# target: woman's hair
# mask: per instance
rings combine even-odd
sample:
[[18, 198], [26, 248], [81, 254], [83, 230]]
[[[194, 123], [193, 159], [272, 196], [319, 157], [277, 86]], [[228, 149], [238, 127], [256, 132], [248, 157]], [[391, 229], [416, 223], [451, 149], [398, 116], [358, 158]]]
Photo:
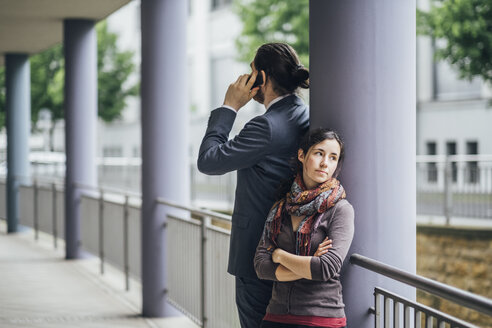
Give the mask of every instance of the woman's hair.
[[[337, 178], [341, 170], [345, 154], [344, 144], [340, 136], [334, 131], [329, 129], [323, 128], [318, 128], [307, 133], [301, 140], [299, 145], [299, 149], [302, 149], [304, 154], [306, 155], [311, 147], [325, 140], [336, 140], [340, 146], [340, 154], [339, 154], [337, 167], [334, 172], [332, 176], [333, 178]], [[296, 155], [296, 172], [302, 172], [302, 163], [298, 160]]]
[[296, 92], [299, 87], [305, 89], [309, 88], [309, 71], [300, 62], [296, 52], [290, 45], [283, 43], [268, 43], [263, 45], [258, 49], [254, 59], [254, 65], [257, 71], [264, 70], [267, 78], [271, 78], [274, 91], [280, 95]]
[[[340, 146], [340, 151], [337, 166], [332, 176], [333, 178], [337, 178], [341, 170], [345, 155], [345, 149], [343, 141], [336, 131], [325, 128], [317, 128], [305, 134], [301, 140], [298, 148], [301, 149], [306, 156], [311, 147], [325, 140], [336, 140]], [[296, 156], [292, 158], [293, 176], [289, 179], [283, 182], [279, 188], [276, 200], [282, 199], [289, 190], [297, 174], [302, 174], [303, 170], [302, 163], [298, 160], [296, 152]]]

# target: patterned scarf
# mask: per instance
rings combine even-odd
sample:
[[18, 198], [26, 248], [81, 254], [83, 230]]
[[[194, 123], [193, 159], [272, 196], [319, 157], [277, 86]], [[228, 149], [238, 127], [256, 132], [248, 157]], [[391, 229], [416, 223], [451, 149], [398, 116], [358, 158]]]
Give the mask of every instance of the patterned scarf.
[[337, 179], [332, 178], [321, 184], [314, 189], [308, 190], [305, 186], [300, 173], [295, 178], [289, 193], [287, 193], [286, 197], [275, 203], [270, 211], [266, 220], [266, 234], [277, 246], [277, 239], [282, 223], [282, 213], [298, 216], [306, 216], [301, 222], [296, 233], [296, 255], [309, 255], [310, 251], [310, 243], [312, 234], [318, 227], [321, 216], [315, 221], [316, 214], [325, 212], [336, 204], [341, 199], [345, 198], [346, 194], [343, 187]]

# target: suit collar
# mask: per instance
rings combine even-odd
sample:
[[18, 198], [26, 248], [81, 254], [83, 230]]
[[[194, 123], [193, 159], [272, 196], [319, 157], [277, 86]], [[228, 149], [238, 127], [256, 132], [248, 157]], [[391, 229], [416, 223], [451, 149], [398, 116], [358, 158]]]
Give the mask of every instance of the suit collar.
[[289, 104], [291, 104], [302, 105], [303, 103], [302, 99], [297, 96], [298, 95], [292, 94], [282, 99], [281, 99], [270, 106], [267, 110], [267, 112], [281, 108]]

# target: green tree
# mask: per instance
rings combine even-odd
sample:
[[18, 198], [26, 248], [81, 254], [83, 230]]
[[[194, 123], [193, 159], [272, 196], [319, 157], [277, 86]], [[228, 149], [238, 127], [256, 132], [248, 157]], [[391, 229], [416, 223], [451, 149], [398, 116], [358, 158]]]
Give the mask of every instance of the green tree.
[[63, 79], [64, 67], [63, 49], [61, 43], [48, 49], [40, 53], [30, 57], [31, 73], [31, 119], [34, 125], [38, 120], [38, 116], [41, 109], [46, 109], [51, 112], [52, 122], [52, 131], [57, 120], [63, 119], [63, 87], [64, 83]]
[[436, 50], [436, 58], [446, 60], [453, 66], [457, 68], [461, 78], [470, 80], [474, 77], [479, 76], [485, 81], [492, 82], [492, 2], [488, 0], [432, 0], [429, 12], [417, 10], [417, 30], [419, 34], [430, 36], [435, 39], [445, 39], [445, 46]]
[[[108, 31], [106, 21], [102, 21], [96, 25], [98, 41], [98, 116], [106, 122], [110, 122], [120, 117], [122, 111], [125, 107], [127, 97], [138, 95], [139, 83], [131, 83], [128, 78], [135, 70], [135, 66], [132, 60], [134, 54], [130, 51], [119, 51], [116, 46], [117, 35]], [[37, 123], [40, 110], [45, 109], [51, 112], [52, 125], [50, 132], [52, 136], [56, 122], [64, 118], [63, 104], [64, 74], [64, 61], [63, 48], [61, 44], [30, 57], [31, 70], [31, 96], [32, 122]], [[0, 109], [4, 109], [5, 105], [4, 96], [4, 68], [0, 73]], [[0, 114], [0, 122], [4, 127], [4, 117], [5, 109]], [[50, 148], [53, 150], [52, 138]]]
[[108, 32], [106, 21], [97, 24], [98, 42], [98, 105], [99, 117], [106, 122], [110, 122], [121, 117], [121, 112], [126, 106], [126, 98], [129, 96], [138, 96], [139, 88], [139, 83], [131, 83], [128, 79], [135, 70], [135, 66], [132, 60], [134, 53], [131, 51], [119, 51], [116, 45], [118, 36], [114, 33]]
[[293, 46], [299, 56], [301, 61], [305, 66], [309, 66], [309, 0], [235, 0], [234, 5], [235, 12], [238, 14], [243, 24], [243, 30], [236, 42], [240, 60], [249, 63], [253, 58], [258, 47], [264, 43], [269, 42], [285, 42]]

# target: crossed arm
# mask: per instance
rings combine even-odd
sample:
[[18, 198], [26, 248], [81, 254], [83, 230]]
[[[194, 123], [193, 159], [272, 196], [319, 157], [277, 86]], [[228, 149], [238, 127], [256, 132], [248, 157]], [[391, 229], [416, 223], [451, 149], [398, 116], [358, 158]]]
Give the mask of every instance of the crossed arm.
[[[300, 256], [289, 253], [280, 248], [276, 248], [272, 254], [272, 261], [279, 264], [275, 272], [276, 280], [283, 281], [291, 281], [301, 279], [312, 279], [311, 270], [311, 260], [313, 256]], [[327, 238], [318, 246], [318, 248], [313, 257], [319, 257], [327, 252], [332, 246], [332, 241]]]
[[264, 235], [260, 241], [257, 248], [254, 262], [256, 273], [260, 279], [283, 281], [291, 281], [301, 279], [305, 279], [321, 281], [327, 281], [339, 273], [352, 241], [354, 230], [354, 214], [353, 207], [349, 203], [339, 207], [333, 217], [329, 226], [327, 233], [331, 240], [325, 239], [319, 246], [316, 252], [313, 256], [299, 256], [288, 252], [276, 246], [269, 238]]

